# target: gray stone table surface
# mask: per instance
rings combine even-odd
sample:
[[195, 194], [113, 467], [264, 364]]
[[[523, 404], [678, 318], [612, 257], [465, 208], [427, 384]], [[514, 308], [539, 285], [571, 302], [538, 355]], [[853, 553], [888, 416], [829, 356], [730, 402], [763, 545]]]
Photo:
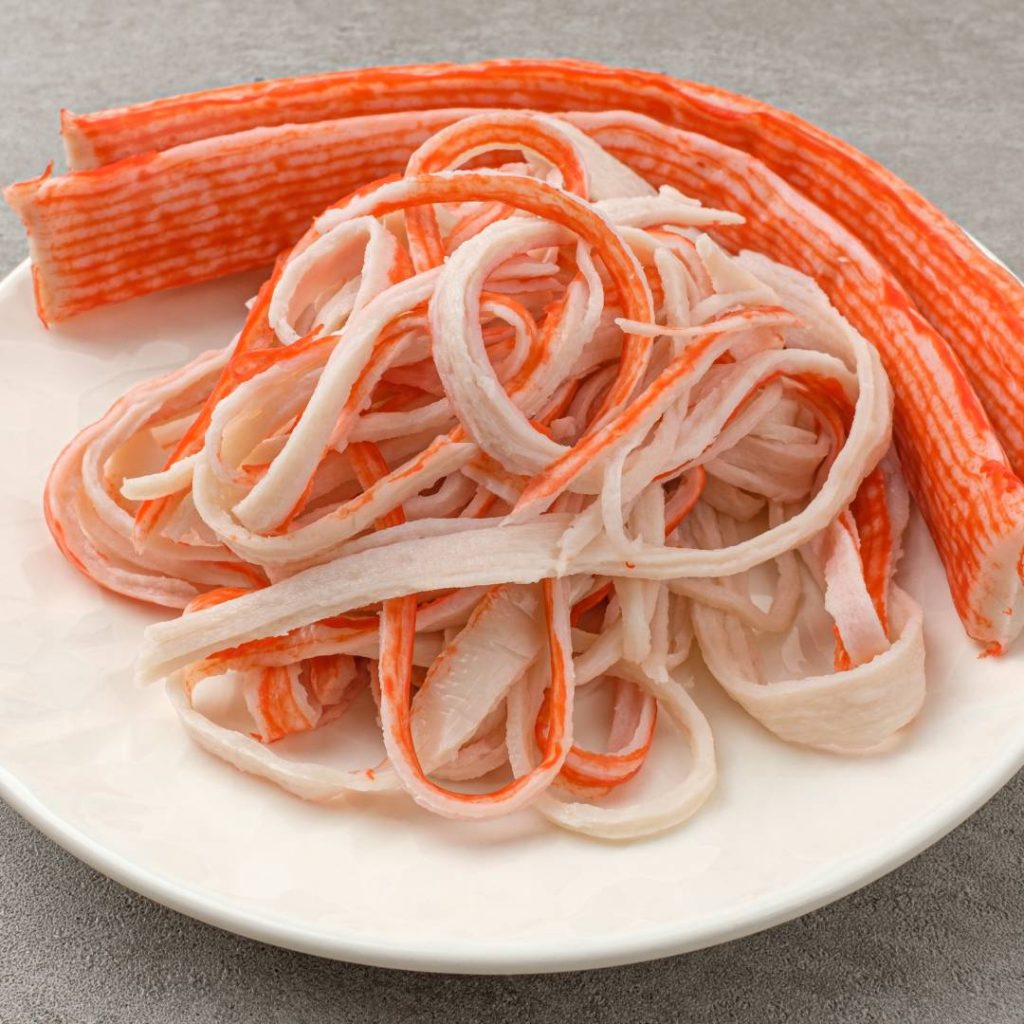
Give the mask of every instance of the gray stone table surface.
[[[661, 70], [746, 92], [796, 111], [856, 144], [901, 174], [1017, 268], [1024, 268], [1024, 2], [898, 0], [833, 6], [827, 2], [621, 0], [618, 4], [507, 0], [499, 4], [426, 0], [246, 0], [181, 3], [176, 0], [0, 0], [0, 182], [34, 175], [57, 151], [57, 110], [64, 105], [83, 111], [211, 86], [351, 65], [515, 55], [576, 56]], [[176, 914], [122, 888], [71, 858], [0, 803], [0, 1022], [278, 1022], [541, 1021], [841, 1022], [938, 1022], [1016, 1024], [1024, 1020], [1023, 776], [1019, 776], [979, 813], [916, 860], [837, 904], [760, 935], [679, 958], [598, 972], [512, 978], [428, 976], [333, 963], [244, 940]], [[14, 216], [0, 214], [0, 267], [5, 273], [23, 257], [24, 243]]]

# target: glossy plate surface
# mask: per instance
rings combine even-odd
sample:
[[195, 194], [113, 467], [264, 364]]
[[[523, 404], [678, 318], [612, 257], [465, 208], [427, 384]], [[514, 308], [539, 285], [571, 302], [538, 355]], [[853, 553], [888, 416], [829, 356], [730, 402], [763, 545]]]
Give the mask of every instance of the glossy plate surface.
[[28, 268], [22, 264], [0, 286], [0, 427], [4, 466], [0, 510], [0, 794], [50, 837], [102, 872], [161, 903], [239, 934], [329, 957], [394, 967], [465, 972], [528, 972], [612, 965], [686, 951], [754, 932], [834, 900], [907, 860], [967, 817], [1024, 764], [1024, 646], [1003, 659], [981, 658], [958, 626], [938, 560], [919, 521], [912, 524], [903, 582], [925, 607], [930, 687], [925, 710], [897, 750], [875, 758], [843, 759], [787, 747], [755, 724], [708, 682], [696, 690], [717, 737], [720, 778], [714, 797], [691, 823], [664, 837], [626, 845], [595, 842], [557, 830], [530, 814], [475, 827], [432, 818], [401, 797], [329, 807], [306, 804], [213, 759], [189, 743], [160, 687], [140, 688], [130, 678], [143, 627], [160, 614], [101, 592], [62, 562], [42, 522], [40, 496], [47, 471], [59, 448], [133, 382], [176, 366], [201, 348], [224, 344], [235, 331], [257, 278], [235, 278], [96, 312], [47, 333], [35, 319]]

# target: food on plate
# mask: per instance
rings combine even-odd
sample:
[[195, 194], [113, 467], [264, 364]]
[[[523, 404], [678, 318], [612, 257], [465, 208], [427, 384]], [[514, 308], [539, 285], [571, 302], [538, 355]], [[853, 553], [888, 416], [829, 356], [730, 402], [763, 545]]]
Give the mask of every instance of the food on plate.
[[[223, 760], [312, 800], [402, 789], [425, 809], [454, 818], [484, 819], [529, 806], [561, 826], [608, 839], [651, 835], [691, 817], [715, 787], [714, 737], [688, 686], [696, 652], [727, 694], [780, 739], [842, 754], [887, 749], [919, 711], [926, 692], [921, 609], [894, 581], [912, 495], [933, 533], [964, 628], [996, 654], [1020, 631], [1024, 488], [1016, 474], [1022, 374], [995, 389], [988, 352], [1015, 366], [1022, 288], [909, 188], [838, 140], [759, 102], [661, 76], [562, 61], [365, 70], [246, 86], [63, 120], [72, 172], [11, 186], [5, 194], [29, 227], [40, 315], [53, 321], [101, 304], [277, 260], [235, 338], [177, 370], [133, 388], [60, 454], [45, 490], [46, 521], [66, 558], [103, 587], [184, 613], [146, 630], [139, 675], [163, 680], [189, 734]], [[380, 762], [343, 770], [282, 755], [277, 741], [328, 725], [372, 698], [383, 746]], [[229, 679], [248, 709], [245, 732], [206, 716], [195, 695], [213, 677]], [[602, 741], [580, 740], [576, 711], [586, 702], [608, 706]], [[674, 754], [653, 785], [641, 772], [659, 749]]]

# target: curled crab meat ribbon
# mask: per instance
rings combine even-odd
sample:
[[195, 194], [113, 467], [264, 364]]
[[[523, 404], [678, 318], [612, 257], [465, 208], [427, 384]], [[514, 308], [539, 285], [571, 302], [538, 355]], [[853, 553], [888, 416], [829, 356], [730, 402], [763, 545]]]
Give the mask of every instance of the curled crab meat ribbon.
[[[58, 315], [125, 295], [111, 253], [80, 273], [57, 250], [58, 233], [91, 222], [93, 193], [122, 178], [134, 186], [106, 221], [110, 240], [145, 241], [131, 211], [145, 200], [138, 167], [181, 190], [184, 206], [213, 166], [242, 168], [258, 141], [290, 154], [350, 145], [345, 194], [304, 232], [273, 240], [254, 223], [249, 251], [214, 223], [204, 273], [220, 273], [288, 244], [231, 345], [131, 391], [61, 453], [47, 485], [47, 522], [68, 559], [105, 587], [188, 613], [148, 629], [139, 674], [163, 679], [191, 735], [225, 760], [314, 800], [354, 790], [403, 789], [430, 812], [484, 818], [529, 805], [565, 828], [622, 839], [670, 828], [695, 812], [714, 788], [714, 746], [709, 726], [684, 684], [694, 641], [711, 673], [738, 704], [785, 741], [856, 754], [889, 746], [916, 714], [925, 695], [921, 611], [893, 582], [907, 510], [904, 472], [943, 553], [960, 613], [975, 636], [1001, 645], [1019, 624], [1020, 487], [948, 347], [860, 240], [749, 155], [634, 113], [432, 110], [284, 126], [276, 98], [265, 121], [248, 124], [200, 103], [194, 135], [153, 156], [118, 151], [143, 139], [148, 120], [131, 109], [106, 120], [68, 119], [68, 138], [78, 160], [120, 161], [16, 189], [11, 199], [50, 241], [35, 238], [44, 308]], [[378, 702], [383, 761], [342, 771], [288, 759], [276, 741], [339, 720], [361, 690]], [[254, 723], [248, 735], [205, 718], [192, 698], [207, 677], [231, 673]], [[975, 480], [975, 506], [928, 489], [937, 474], [983, 457], [1000, 471]], [[577, 693], [611, 699], [610, 725], [599, 750], [573, 733]], [[142, 291], [177, 283], [153, 252]], [[670, 770], [654, 765], [664, 750], [689, 752]], [[345, 89], [322, 83], [325, 115]], [[827, 291], [804, 273], [826, 263]], [[452, 105], [465, 101], [454, 69], [449, 81]], [[517, 72], [495, 64], [495, 89]], [[283, 192], [268, 185], [261, 199], [283, 205]]]
[[[895, 438], [910, 491], [923, 513], [946, 569], [952, 596], [968, 633], [998, 653], [1024, 624], [1021, 555], [1024, 541], [1024, 331], [1024, 287], [1003, 268], [986, 258], [955, 224], [898, 178], [850, 146], [795, 116], [744, 96], [658, 74], [573, 61], [500, 60], [487, 62], [362, 69], [235, 86], [85, 115], [62, 113], [62, 128], [72, 173], [13, 184], [4, 193], [27, 227], [40, 315], [52, 321], [98, 305], [267, 263], [301, 236], [311, 218], [329, 204], [383, 176], [401, 174], [416, 147], [466, 117], [469, 107], [524, 107], [561, 112], [594, 143], [588, 149], [591, 198], [602, 200], [635, 191], [638, 179], [669, 187], [743, 215], [743, 223], [711, 226], [710, 233], [731, 248], [749, 247], [812, 276], [839, 310], [879, 349], [895, 389]], [[563, 143], [523, 138], [553, 158], [552, 174], [570, 190], [578, 187], [579, 169]], [[459, 133], [423, 149], [416, 172], [453, 167]], [[500, 204], [466, 212], [462, 234], [509, 213]], [[182, 454], [194, 454], [206, 425], [201, 415], [180, 443]], [[265, 343], [266, 324], [258, 318], [238, 342], [242, 349]], [[515, 130], [517, 110], [485, 129], [496, 140]], [[138, 528], [144, 534], [165, 503], [147, 503]], [[442, 410], [433, 408], [404, 423], [435, 426]], [[394, 414], [384, 410], [363, 430], [376, 437]], [[334, 317], [346, 315], [355, 290], [338, 297]], [[163, 211], [158, 225], [149, 214], [157, 202]], [[549, 267], [534, 263], [532, 274], [543, 275]]]

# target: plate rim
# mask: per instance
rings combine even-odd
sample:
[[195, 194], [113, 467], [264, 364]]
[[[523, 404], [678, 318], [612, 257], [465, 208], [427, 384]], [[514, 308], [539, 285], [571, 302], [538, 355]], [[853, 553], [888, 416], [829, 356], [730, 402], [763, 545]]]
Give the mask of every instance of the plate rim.
[[[577, 939], [570, 945], [557, 938], [488, 944], [452, 938], [440, 949], [408, 940], [368, 938], [357, 931], [300, 927], [277, 915], [243, 909], [196, 886], [185, 885], [127, 858], [64, 819], [11, 770], [0, 763], [0, 797], [46, 837], [101, 874], [139, 894], [177, 912], [246, 938], [325, 958], [390, 969], [461, 974], [503, 974], [554, 973], [617, 966], [678, 955], [748, 936], [794, 919], [839, 900], [901, 866], [948, 834], [985, 804], [1024, 767], [1024, 723], [1015, 737], [952, 798], [910, 821], [893, 838], [855, 858], [834, 861], [811, 880], [770, 893], [725, 914], [710, 915], [625, 936]], [[30, 274], [30, 260], [25, 258], [0, 280], [0, 299]], [[985, 256], [1007, 269], [1005, 263], [968, 232], [964, 232]]]
[[792, 920], [837, 901], [897, 869], [945, 836], [983, 806], [1024, 766], [1024, 728], [1014, 744], [1008, 744], [1001, 759], [975, 781], [962, 800], [950, 801], [908, 824], [895, 840], [856, 859], [835, 862], [811, 883], [792, 886], [758, 899], [731, 913], [678, 926], [665, 926], [622, 939], [576, 939], [570, 947], [557, 938], [481, 946], [478, 942], [450, 939], [441, 951], [406, 940], [376, 940], [348, 931], [299, 928], [280, 917], [241, 909], [196, 887], [183, 885], [123, 857], [63, 819], [12, 772], [0, 765], [0, 795], [16, 812], [55, 843], [104, 876], [165, 907], [237, 935], [319, 957], [377, 967], [421, 972], [478, 975], [545, 974], [619, 966], [688, 953], [754, 934]]

